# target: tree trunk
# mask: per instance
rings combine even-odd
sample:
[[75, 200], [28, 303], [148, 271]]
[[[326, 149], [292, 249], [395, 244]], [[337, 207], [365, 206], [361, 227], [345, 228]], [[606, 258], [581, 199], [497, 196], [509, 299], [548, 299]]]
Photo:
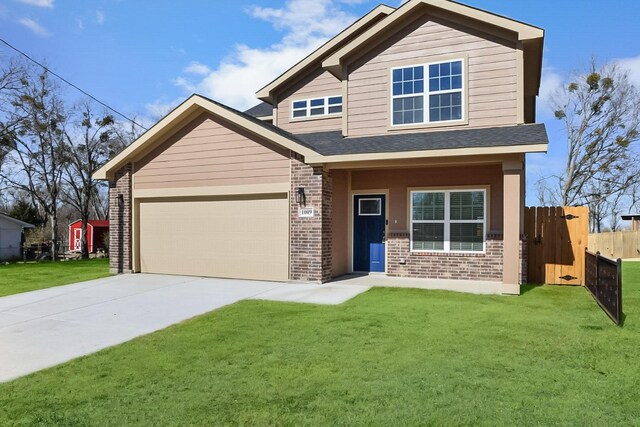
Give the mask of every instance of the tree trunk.
[[81, 225], [81, 259], [89, 259], [89, 251], [87, 238], [88, 218], [87, 216], [83, 215]]
[[51, 234], [51, 238], [52, 240], [50, 249], [51, 259], [53, 261], [58, 261], [58, 242], [59, 238], [58, 233], [58, 223], [57, 212], [55, 211], [50, 214], [50, 221], [52, 229]]

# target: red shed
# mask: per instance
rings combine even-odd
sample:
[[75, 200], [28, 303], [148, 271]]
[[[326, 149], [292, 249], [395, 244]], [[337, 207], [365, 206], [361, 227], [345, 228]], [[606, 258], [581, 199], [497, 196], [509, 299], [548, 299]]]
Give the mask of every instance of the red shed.
[[[87, 235], [88, 249], [89, 253], [93, 253], [102, 248], [106, 249], [104, 242], [104, 236], [109, 230], [109, 220], [89, 220], [87, 226]], [[82, 222], [81, 220], [77, 220], [69, 224], [69, 251], [73, 252], [77, 252], [81, 251]]]

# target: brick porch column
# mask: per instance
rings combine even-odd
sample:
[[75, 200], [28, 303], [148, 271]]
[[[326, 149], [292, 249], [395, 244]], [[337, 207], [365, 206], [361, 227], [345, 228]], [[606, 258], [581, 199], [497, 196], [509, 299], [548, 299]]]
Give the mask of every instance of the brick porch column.
[[[314, 168], [305, 164], [300, 156], [292, 153], [291, 160], [291, 186], [290, 209], [291, 220], [290, 241], [290, 280], [309, 281], [321, 283], [331, 280], [332, 254], [332, 234], [331, 230], [332, 214], [332, 182], [330, 173], [321, 168]], [[306, 203], [303, 207], [296, 202], [296, 193], [298, 188], [304, 188]], [[314, 217], [299, 217], [299, 207], [314, 208]]]
[[132, 273], [132, 262], [131, 253], [132, 237], [131, 233], [132, 227], [132, 191], [131, 187], [132, 169], [131, 164], [128, 164], [115, 173], [114, 179], [109, 182], [109, 219], [110, 223], [109, 236], [109, 266], [111, 274]]
[[520, 293], [521, 251], [520, 241], [522, 217], [521, 216], [521, 206], [524, 202], [522, 195], [523, 165], [522, 161], [519, 160], [515, 161], [503, 161], [503, 205], [504, 219], [503, 242], [503, 293], [517, 295]]

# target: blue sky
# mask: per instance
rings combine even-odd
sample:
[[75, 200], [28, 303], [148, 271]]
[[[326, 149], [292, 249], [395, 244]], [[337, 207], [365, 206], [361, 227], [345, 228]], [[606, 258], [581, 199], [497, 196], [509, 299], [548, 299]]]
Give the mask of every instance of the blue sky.
[[[38, 59], [46, 62], [52, 69], [115, 108], [150, 123], [193, 92], [200, 92], [237, 108], [245, 108], [256, 102], [252, 93], [380, 2], [363, 0], [184, 0], [179, 2], [166, 0], [67, 0], [0, 0], [0, 37]], [[534, 181], [542, 174], [549, 174], [561, 167], [565, 150], [562, 128], [551, 118], [545, 102], [549, 94], [563, 82], [572, 71], [587, 64], [592, 55], [603, 61], [617, 60], [631, 70], [631, 77], [640, 87], [640, 26], [636, 23], [640, 12], [640, 2], [632, 0], [465, 0], [467, 4], [533, 24], [546, 29], [544, 60], [543, 85], [538, 103], [538, 121], [546, 122], [551, 142], [549, 154], [528, 156], [528, 204], [535, 203]], [[0, 48], [0, 61], [10, 52], [6, 48]], [[400, 0], [389, 0], [388, 5], [399, 6]], [[76, 96], [72, 89], [66, 89], [70, 97]]]

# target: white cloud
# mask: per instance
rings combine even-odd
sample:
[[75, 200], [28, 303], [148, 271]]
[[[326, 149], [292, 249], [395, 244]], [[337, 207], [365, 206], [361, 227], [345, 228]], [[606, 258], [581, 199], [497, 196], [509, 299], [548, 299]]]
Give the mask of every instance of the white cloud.
[[625, 58], [614, 61], [623, 69], [629, 70], [629, 78], [630, 82], [640, 89], [640, 55], [635, 57]]
[[201, 75], [206, 75], [210, 73], [211, 71], [209, 67], [196, 61], [192, 61], [184, 70], [185, 73]]
[[21, 18], [18, 22], [25, 27], [29, 29], [34, 33], [40, 36], [47, 37], [52, 35], [47, 29], [42, 26], [36, 21], [32, 19], [28, 18]]
[[77, 25], [80, 30], [84, 30], [84, 24], [82, 19], [78, 18], [76, 20]]
[[271, 23], [275, 29], [282, 31], [283, 35], [280, 41], [266, 48], [255, 48], [242, 44], [235, 45], [233, 53], [212, 68], [199, 62], [191, 62], [183, 72], [202, 76], [199, 80], [185, 77], [175, 78], [173, 83], [189, 92], [199, 92], [216, 100], [239, 109], [244, 109], [256, 104], [255, 92], [317, 48], [331, 37], [341, 31], [358, 18], [341, 9], [341, 4], [358, 2], [362, 0], [288, 0], [282, 8], [251, 7], [247, 11], [251, 16]]
[[149, 128], [148, 123], [152, 125], [167, 114], [173, 109], [177, 106], [184, 101], [184, 98], [178, 98], [168, 101], [165, 99], [159, 99], [151, 103], [147, 103], [145, 106], [146, 112], [149, 117], [144, 119], [147, 121], [144, 123], [145, 127]]
[[553, 117], [554, 110], [553, 105], [553, 100], [560, 96], [561, 89], [563, 85], [563, 77], [555, 71], [555, 69], [551, 67], [543, 67], [540, 87], [538, 101], [538, 111], [542, 118]]
[[101, 11], [96, 11], [96, 22], [100, 25], [104, 24], [105, 20], [105, 14]]
[[54, 6], [54, 0], [16, 0], [19, 2], [28, 5], [37, 7], [48, 8], [53, 8]]

